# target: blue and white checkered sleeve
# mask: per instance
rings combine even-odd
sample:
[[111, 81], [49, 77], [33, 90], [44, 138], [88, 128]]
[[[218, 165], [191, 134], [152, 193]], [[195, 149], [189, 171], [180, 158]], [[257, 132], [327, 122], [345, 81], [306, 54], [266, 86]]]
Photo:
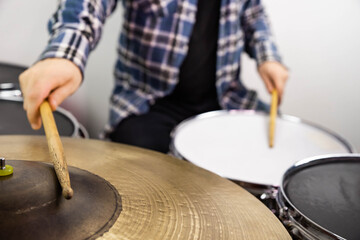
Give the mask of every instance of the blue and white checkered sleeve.
[[243, 11], [241, 18], [242, 25], [245, 35], [245, 50], [249, 55], [251, 57], [255, 59], [258, 65], [266, 61], [276, 61], [281, 62], [281, 58], [280, 56], [272, 34], [270, 29], [270, 25], [266, 14], [263, 6], [260, 0], [248, 0], [244, 6]]
[[46, 48], [38, 60], [42, 60], [46, 58], [62, 58], [69, 59], [77, 65], [83, 73], [90, 51], [95, 48], [101, 36], [102, 28], [107, 16], [108, 16], [113, 12], [116, 7], [117, 0], [61, 0], [57, 10], [49, 21], [48, 26], [48, 30], [50, 34], [50, 39]]

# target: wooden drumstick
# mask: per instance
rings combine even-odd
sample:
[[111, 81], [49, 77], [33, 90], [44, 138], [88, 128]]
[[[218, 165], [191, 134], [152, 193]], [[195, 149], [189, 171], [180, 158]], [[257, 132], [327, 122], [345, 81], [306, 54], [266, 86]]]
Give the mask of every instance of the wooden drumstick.
[[275, 126], [275, 124], [277, 116], [278, 95], [276, 89], [274, 89], [272, 93], [271, 107], [270, 112], [270, 118], [269, 135], [269, 147], [272, 148], [274, 144]]
[[73, 194], [73, 190], [70, 184], [70, 179], [64, 152], [62, 143], [60, 139], [59, 135], [50, 105], [46, 99], [40, 106], [40, 112], [45, 132], [47, 140], [49, 150], [52, 162], [53, 162], [55, 171], [58, 179], [62, 188], [62, 195], [67, 199], [72, 198]]

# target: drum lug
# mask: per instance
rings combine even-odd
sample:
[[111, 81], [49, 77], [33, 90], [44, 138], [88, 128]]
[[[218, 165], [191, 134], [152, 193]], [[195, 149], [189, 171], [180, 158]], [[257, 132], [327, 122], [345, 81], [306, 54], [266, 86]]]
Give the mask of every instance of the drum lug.
[[259, 198], [261, 201], [263, 203], [275, 214], [277, 215], [278, 209], [278, 207], [276, 203], [276, 198], [278, 191], [278, 189], [276, 188], [271, 188], [262, 193], [259, 197]]
[[291, 211], [288, 207], [284, 206], [284, 207], [279, 209], [279, 218], [284, 221], [289, 220], [290, 216], [292, 216], [290, 217], [296, 219], [302, 216], [296, 211]]
[[289, 221], [289, 211], [288, 207], [285, 206], [285, 207], [279, 209], [279, 217], [284, 223], [285, 224], [287, 225], [286, 222]]
[[260, 199], [263, 201], [269, 200], [269, 199], [273, 200], [271, 199], [276, 199], [277, 193], [278, 193], [278, 189], [274, 189], [276, 188], [272, 189], [266, 191], [260, 195]]
[[283, 222], [285, 226], [292, 228], [294, 227], [293, 215], [294, 213], [287, 207], [285, 206], [279, 209], [279, 216], [278, 214], [279, 219]]
[[318, 239], [318, 238], [306, 230], [306, 228], [300, 223], [296, 220], [297, 216], [299, 216], [299, 214], [295, 212], [290, 210], [288, 207], [285, 206], [279, 209], [279, 218], [287, 229], [288, 229], [291, 234], [294, 238], [295, 239]]
[[279, 209], [279, 218], [292, 235], [293, 236], [299, 236], [299, 230], [296, 226], [295, 222], [294, 222], [290, 219], [291, 217], [289, 212], [289, 208], [285, 206], [284, 207]]

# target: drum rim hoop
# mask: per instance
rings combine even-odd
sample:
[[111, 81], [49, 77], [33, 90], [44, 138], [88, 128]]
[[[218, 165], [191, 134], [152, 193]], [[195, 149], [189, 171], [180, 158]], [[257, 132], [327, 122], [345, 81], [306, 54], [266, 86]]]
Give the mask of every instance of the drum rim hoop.
[[[280, 212], [286, 208], [287, 208], [286, 212], [288, 212], [290, 217], [294, 217], [294, 215], [300, 215], [302, 220], [298, 223], [304, 222], [308, 226], [310, 226], [328, 235], [336, 237], [336, 239], [345, 239], [340, 236], [323, 227], [312, 220], [299, 210], [290, 200], [288, 196], [285, 192], [285, 185], [286, 179], [290, 177], [293, 174], [305, 168], [318, 165], [325, 164], [333, 162], [337, 162], [341, 158], [346, 160], [347, 162], [352, 161], [356, 162], [360, 162], [360, 154], [354, 153], [349, 153], [345, 154], [331, 154], [316, 156], [304, 159], [299, 161], [294, 164], [283, 174], [282, 178], [281, 183], [278, 190], [278, 194], [276, 198], [276, 201], [279, 206]], [[295, 214], [290, 214], [291, 210]]]
[[[176, 149], [175, 142], [175, 138], [179, 131], [191, 122], [195, 120], [206, 119], [206, 118], [217, 117], [222, 115], [235, 114], [256, 115], [265, 116], [268, 114], [262, 111], [250, 110], [244, 110], [234, 109], [232, 110], [218, 110], [202, 113], [186, 119], [181, 122], [171, 131], [170, 136], [171, 140], [170, 145], [170, 150], [174, 155], [183, 159], [187, 159]], [[295, 123], [301, 123], [317, 129], [323, 131], [327, 133], [336, 139], [346, 148], [349, 153], [355, 153], [358, 151], [348, 141], [338, 134], [326, 128], [314, 123], [291, 115], [279, 113], [278, 117], [283, 120]]]

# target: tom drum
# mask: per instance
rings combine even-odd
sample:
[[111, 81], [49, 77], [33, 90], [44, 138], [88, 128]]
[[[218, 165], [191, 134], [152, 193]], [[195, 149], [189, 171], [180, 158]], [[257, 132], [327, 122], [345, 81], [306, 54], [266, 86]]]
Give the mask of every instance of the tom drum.
[[335, 133], [295, 117], [280, 114], [276, 122], [276, 131], [273, 149], [269, 148], [268, 137], [269, 116], [261, 112], [235, 110], [227, 111], [223, 110], [205, 113], [186, 120], [179, 124], [172, 132], [171, 152], [176, 156], [187, 160], [199, 166], [237, 183], [262, 200], [271, 209], [276, 206], [275, 198], [284, 172], [296, 162], [305, 158], [324, 154], [345, 153], [350, 153], [354, 151], [350, 144]]

